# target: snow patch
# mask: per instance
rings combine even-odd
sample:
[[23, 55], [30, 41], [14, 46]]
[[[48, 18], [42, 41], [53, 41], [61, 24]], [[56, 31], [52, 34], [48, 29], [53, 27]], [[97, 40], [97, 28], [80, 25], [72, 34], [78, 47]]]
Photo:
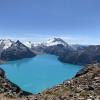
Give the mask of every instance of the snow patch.
[[68, 46], [68, 44], [66, 42], [59, 38], [54, 38], [50, 39], [46, 42], [42, 43], [47, 46], [52, 46], [60, 44], [65, 45], [63, 46]]
[[4, 46], [3, 47], [3, 49], [7, 49], [8, 48], [12, 45], [12, 41], [9, 39], [3, 39], [5, 40], [1, 39], [0, 41], [0, 45]]
[[28, 47], [31, 48], [32, 46], [32, 44], [29, 40], [29, 42], [24, 42], [23, 44]]

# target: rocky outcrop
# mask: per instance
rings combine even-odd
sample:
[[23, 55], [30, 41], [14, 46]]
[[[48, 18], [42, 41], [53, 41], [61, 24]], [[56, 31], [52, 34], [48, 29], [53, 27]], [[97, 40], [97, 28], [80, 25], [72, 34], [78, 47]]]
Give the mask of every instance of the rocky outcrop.
[[0, 68], [0, 94], [2, 94], [6, 96], [16, 98], [14, 97], [19, 97], [27, 95], [28, 95], [32, 94], [21, 90], [21, 88], [16, 85], [8, 80], [5, 75], [5, 74], [4, 70]]
[[57, 86], [50, 89], [46, 90], [43, 92], [39, 94], [31, 96], [29, 96], [24, 100], [100, 100], [100, 64], [93, 64], [86, 66], [82, 71], [81, 69], [80, 73], [78, 72], [75, 78], [72, 79], [67, 81], [64, 81], [63, 84], [61, 84]]
[[19, 41], [18, 41], [14, 43], [10, 46], [10, 47], [2, 51], [0, 59], [4, 61], [16, 60], [24, 58], [28, 58], [33, 57], [36, 55], [32, 50], [27, 47]]

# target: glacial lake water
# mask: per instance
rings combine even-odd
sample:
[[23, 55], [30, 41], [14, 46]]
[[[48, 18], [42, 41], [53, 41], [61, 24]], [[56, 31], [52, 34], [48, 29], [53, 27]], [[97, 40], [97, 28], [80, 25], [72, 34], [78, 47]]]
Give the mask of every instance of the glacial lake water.
[[57, 56], [46, 54], [42, 55], [39, 55], [35, 57], [31, 58], [28, 58], [20, 60], [15, 61], [11, 61], [5, 64], [0, 65], [0, 67], [4, 69], [6, 73], [7, 78], [11, 81], [16, 84], [22, 89], [24, 90], [35, 94], [35, 93], [39, 93], [46, 89], [50, 88], [57, 85], [61, 83], [65, 80], [68, 80], [75, 76], [75, 75], [82, 67], [77, 65], [67, 64], [60, 62], [57, 58]]

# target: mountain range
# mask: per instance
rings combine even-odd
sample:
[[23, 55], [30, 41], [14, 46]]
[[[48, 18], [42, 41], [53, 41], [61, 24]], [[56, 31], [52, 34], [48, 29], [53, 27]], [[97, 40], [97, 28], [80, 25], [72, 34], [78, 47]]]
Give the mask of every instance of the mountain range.
[[19, 40], [15, 42], [10, 40], [1, 40], [0, 45], [0, 59], [4, 61], [9, 61], [16, 60], [24, 58], [28, 58], [33, 57], [36, 55], [32, 50], [19, 41]]
[[[67, 43], [63, 40], [59, 38], [52, 38], [54, 39], [50, 39], [46, 42], [39, 43], [35, 44], [31, 42], [22, 42], [18, 40], [17, 41], [13, 41], [9, 39], [1, 39], [0, 42], [0, 63], [2, 63], [6, 61], [19, 60], [19, 59], [35, 57], [37, 55], [46, 53], [58, 56], [58, 59], [63, 62], [68, 63], [81, 65], [85, 65], [85, 66], [84, 68], [77, 73], [75, 77], [70, 80], [67, 80], [63, 82], [63, 83], [51, 88], [52, 89], [48, 89], [38, 94], [30, 95], [32, 94], [22, 90], [21, 89], [21, 88], [10, 81], [7, 78], [4, 71], [0, 68], [0, 89], [1, 95], [0, 93], [0, 98], [4, 98], [1, 100], [11, 100], [10, 96], [11, 97], [16, 98], [16, 100], [52, 100], [50, 99], [59, 100], [99, 100], [100, 98], [99, 94], [100, 74], [100, 64], [97, 63], [100, 63], [100, 45], [75, 45], [71, 44], [71, 45]], [[89, 63], [94, 63], [96, 64], [91, 64]], [[89, 65], [87, 65], [85, 64], [89, 64]]]
[[35, 56], [39, 54], [47, 53], [48, 54], [52, 54], [58, 56], [58, 59], [63, 62], [68, 63], [74, 64], [83, 65], [87, 64], [100, 62], [100, 45], [72, 45], [71, 43], [71, 45], [66, 42], [60, 38], [52, 38], [45, 42], [37, 43], [37, 44], [30, 42], [22, 42], [18, 40], [16, 42], [9, 39], [1, 39], [0, 42], [0, 60], [3, 61], [9, 61], [16, 60], [24, 58], [30, 58]]

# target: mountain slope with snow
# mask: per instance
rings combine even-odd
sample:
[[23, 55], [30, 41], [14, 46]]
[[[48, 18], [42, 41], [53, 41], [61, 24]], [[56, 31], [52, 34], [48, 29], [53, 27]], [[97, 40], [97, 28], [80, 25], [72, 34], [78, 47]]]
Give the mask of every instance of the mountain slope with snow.
[[58, 56], [60, 61], [67, 63], [78, 64], [83, 65], [95, 62], [100, 62], [100, 45], [92, 45], [88, 46], [76, 45], [70, 45], [68, 44], [63, 40], [59, 38], [52, 38], [54, 39], [50, 39], [46, 42], [44, 42], [37, 44], [36, 44], [29, 42], [23, 43], [19, 41], [15, 42], [11, 40], [7, 39], [9, 40], [0, 40], [0, 59], [3, 60], [15, 60], [25, 58], [34, 57], [36, 55], [45, 53], [50, 54], [52, 54]]
[[6, 49], [1, 52], [1, 60], [5, 60], [3, 61], [7, 60], [6, 61], [16, 60], [24, 58], [30, 58], [35, 56], [36, 54], [29, 48], [22, 43], [18, 40], [19, 41], [14, 42], [10, 47]]
[[28, 41], [30, 42], [23, 42], [24, 45], [30, 48], [32, 47], [32, 42]]
[[63, 40], [59, 38], [53, 38], [51, 39], [50, 39], [46, 42], [42, 43], [46, 46], [52, 46], [59, 45], [59, 44], [64, 46], [68, 46], [68, 44]]
[[3, 50], [8, 48], [15, 42], [9, 39], [1, 39], [0, 42], [0, 49], [4, 49]]

